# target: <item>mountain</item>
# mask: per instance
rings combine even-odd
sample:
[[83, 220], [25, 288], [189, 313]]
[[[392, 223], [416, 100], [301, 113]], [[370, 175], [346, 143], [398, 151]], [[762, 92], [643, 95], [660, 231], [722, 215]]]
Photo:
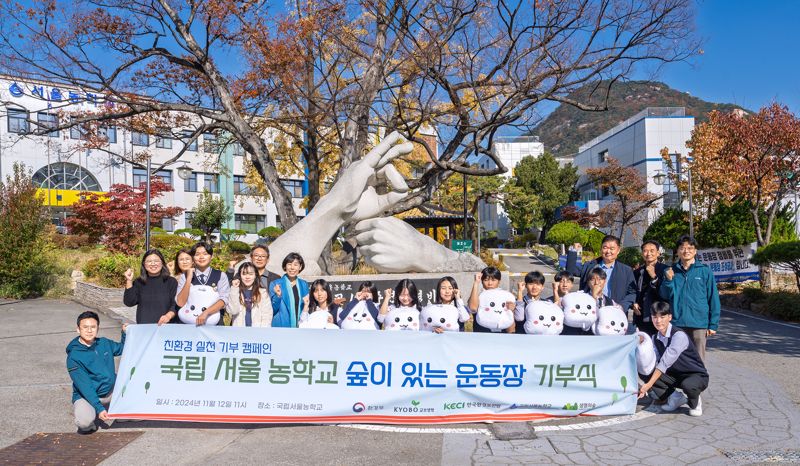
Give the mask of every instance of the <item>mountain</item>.
[[[578, 153], [578, 147], [648, 107], [686, 107], [686, 115], [694, 116], [697, 123], [704, 121], [711, 110], [730, 111], [743, 108], [733, 104], [720, 104], [708, 102], [681, 91], [674, 89], [663, 83], [652, 81], [632, 81], [613, 84], [610, 92], [607, 111], [599, 112], [583, 111], [569, 105], [561, 104], [536, 126], [532, 134], [538, 135], [545, 148], [556, 156], [569, 156]], [[595, 84], [585, 86], [570, 94], [570, 98], [580, 101], [601, 104], [605, 95], [605, 90], [597, 91], [592, 95]]]

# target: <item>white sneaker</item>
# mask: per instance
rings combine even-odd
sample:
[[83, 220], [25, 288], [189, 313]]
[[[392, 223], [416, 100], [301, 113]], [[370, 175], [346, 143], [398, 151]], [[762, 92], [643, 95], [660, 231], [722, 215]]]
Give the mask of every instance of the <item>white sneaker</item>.
[[696, 407], [689, 410], [689, 415], [692, 416], [697, 417], [702, 416], [703, 411], [702, 410], [702, 404], [701, 399], [702, 398], [698, 397], [697, 405]]
[[673, 412], [679, 407], [687, 403], [688, 401], [687, 397], [681, 393], [676, 390], [669, 397], [666, 403], [660, 407], [662, 410], [668, 412]]

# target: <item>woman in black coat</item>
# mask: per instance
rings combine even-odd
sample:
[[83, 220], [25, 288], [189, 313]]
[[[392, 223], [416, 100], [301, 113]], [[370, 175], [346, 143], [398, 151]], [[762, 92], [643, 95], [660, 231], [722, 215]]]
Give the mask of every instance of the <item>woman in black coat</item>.
[[136, 317], [136, 324], [143, 324], [156, 323], [160, 325], [171, 321], [175, 316], [175, 296], [177, 292], [177, 280], [171, 276], [163, 255], [157, 249], [151, 249], [144, 254], [141, 265], [140, 276], [134, 280], [133, 271], [129, 268], [125, 273], [126, 284], [123, 299], [123, 303], [127, 306], [137, 306]]

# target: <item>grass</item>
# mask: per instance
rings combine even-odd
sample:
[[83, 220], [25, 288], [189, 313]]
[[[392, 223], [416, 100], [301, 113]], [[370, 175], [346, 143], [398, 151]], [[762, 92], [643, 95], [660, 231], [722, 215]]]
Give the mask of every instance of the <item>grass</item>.
[[79, 249], [55, 249], [52, 254], [52, 260], [53, 286], [45, 293], [44, 297], [51, 298], [64, 298], [72, 295], [72, 279], [71, 277], [73, 270], [82, 270], [83, 266], [91, 259], [102, 257], [106, 254], [105, 250], [98, 248], [83, 248]]

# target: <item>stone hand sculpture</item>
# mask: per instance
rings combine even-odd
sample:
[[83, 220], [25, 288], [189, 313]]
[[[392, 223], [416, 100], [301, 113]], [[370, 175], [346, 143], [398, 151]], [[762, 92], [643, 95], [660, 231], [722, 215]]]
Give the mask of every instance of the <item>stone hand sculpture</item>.
[[[317, 275], [321, 273], [318, 263], [321, 253], [327, 243], [341, 227], [347, 223], [374, 217], [389, 209], [404, 197], [409, 188], [403, 178], [390, 162], [396, 157], [410, 153], [413, 149], [412, 142], [404, 142], [404, 138], [398, 132], [393, 132], [362, 158], [345, 168], [329, 193], [323, 196], [307, 216], [269, 245], [272, 258], [267, 268], [279, 274], [282, 260], [289, 252], [296, 252], [303, 256], [306, 266], [303, 274]], [[386, 194], [379, 195], [374, 187], [379, 177], [388, 180], [393, 190]]]
[[384, 217], [359, 221], [355, 228], [359, 250], [364, 257], [366, 263], [380, 271], [388, 273], [478, 271], [484, 268], [485, 264], [474, 255], [467, 253], [459, 253], [446, 248], [431, 238], [418, 232], [415, 228], [404, 221], [394, 217]]

